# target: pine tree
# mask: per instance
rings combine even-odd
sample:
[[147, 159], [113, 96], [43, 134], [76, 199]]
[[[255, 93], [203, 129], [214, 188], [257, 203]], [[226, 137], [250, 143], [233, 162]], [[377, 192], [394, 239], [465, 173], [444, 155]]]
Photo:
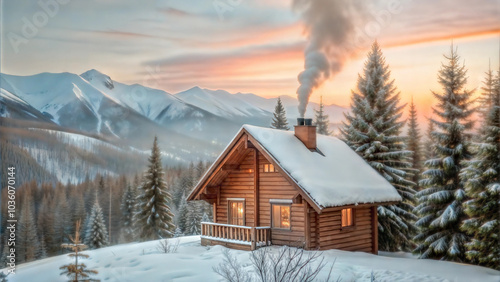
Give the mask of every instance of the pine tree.
[[179, 227], [178, 226], [175, 230], [174, 234], [174, 238], [182, 237], [184, 235]]
[[[495, 78], [494, 72], [492, 71], [491, 66], [485, 74], [486, 75], [481, 88], [482, 91], [481, 94], [477, 100], [478, 106], [479, 104], [478, 110], [484, 123], [488, 118], [489, 111], [492, 105], [495, 92], [496, 83]], [[485, 127], [480, 127], [483, 128]]]
[[186, 231], [183, 233], [186, 235], [197, 235], [201, 234], [201, 222], [202, 216], [201, 212], [200, 201], [195, 201], [197, 202], [190, 202], [188, 205], [188, 211], [189, 209], [188, 215], [186, 221]]
[[188, 209], [188, 205], [186, 200], [186, 196], [183, 194], [178, 213], [177, 224], [183, 234], [188, 234], [187, 223], [189, 211]]
[[317, 132], [318, 134], [327, 135], [331, 135], [332, 133], [329, 129], [329, 119], [328, 115], [324, 113], [324, 105], [322, 101], [322, 97], [321, 96], [320, 101], [319, 110], [315, 110], [315, 119], [314, 123], [316, 126]]
[[437, 155], [434, 148], [437, 141], [436, 140], [431, 133], [435, 131], [435, 127], [433, 121], [432, 123], [432, 119], [429, 119], [428, 127], [426, 133], [426, 141], [424, 142], [425, 150], [425, 154], [424, 158], [422, 165], [425, 161], [424, 160], [426, 160], [433, 159], [437, 157]]
[[38, 259], [42, 259], [48, 257], [46, 245], [45, 241], [45, 237], [43, 235], [40, 240], [40, 249], [39, 254], [37, 258]]
[[410, 151], [405, 150], [405, 137], [400, 135], [405, 122], [400, 120], [404, 106], [399, 104], [400, 99], [393, 80], [390, 80], [390, 72], [377, 42], [374, 42], [365, 65], [363, 74], [358, 77], [357, 92], [353, 91], [351, 101], [352, 114], [345, 114], [347, 121], [343, 123], [341, 130], [343, 140], [395, 187], [403, 201], [395, 205], [383, 206], [378, 207], [379, 225], [379, 249], [388, 251], [407, 250], [412, 246], [411, 239], [416, 229], [412, 223], [417, 218], [412, 212], [415, 192], [412, 188], [415, 184], [406, 179], [407, 175], [406, 171], [411, 168], [411, 164], [408, 160], [411, 155]]
[[122, 212], [122, 229], [123, 235], [127, 243], [134, 240], [133, 219], [135, 213], [136, 197], [136, 190], [130, 185], [128, 185], [126, 190], [122, 198], [121, 208]]
[[412, 169], [411, 181], [417, 184], [415, 190], [419, 191], [418, 184], [419, 179], [422, 171], [422, 155], [421, 138], [420, 129], [418, 128], [417, 111], [412, 98], [410, 106], [409, 119], [409, 126], [407, 135], [407, 149], [413, 152], [412, 157]]
[[481, 143], [477, 144], [473, 147], [477, 153], [471, 161], [467, 162], [462, 174], [463, 178], [466, 179], [465, 187], [470, 200], [465, 203], [466, 212], [471, 218], [464, 222], [462, 229], [472, 236], [472, 240], [467, 245], [466, 257], [472, 262], [484, 266], [500, 270], [500, 71], [491, 97], [493, 98], [489, 108], [489, 112], [483, 125], [481, 132], [483, 132]]
[[33, 204], [31, 195], [26, 194], [24, 198], [22, 210], [19, 221], [19, 228], [17, 234], [17, 240], [16, 244], [17, 258], [19, 261], [26, 262], [32, 261], [40, 256], [40, 246], [36, 232], [36, 227], [35, 222], [33, 217], [32, 208]]
[[75, 259], [75, 263], [61, 266], [60, 269], [64, 271], [60, 275], [65, 275], [70, 279], [69, 281], [77, 282], [80, 281], [100, 281], [90, 277], [98, 273], [96, 270], [89, 270], [85, 264], [77, 262], [79, 258], [88, 258], [89, 256], [80, 252], [87, 248], [87, 246], [81, 243], [79, 235], [80, 225], [80, 221], [77, 221], [75, 230], [75, 234], [74, 238], [70, 236], [71, 243], [66, 243], [61, 245], [62, 248], [70, 249], [74, 252], [67, 255]]
[[204, 213], [203, 214], [201, 221], [204, 222], [212, 222], [212, 221], [207, 213], [206, 212]]
[[[53, 236], [54, 238], [52, 247], [60, 246], [62, 243], [67, 242], [67, 238], [71, 235], [70, 230], [72, 229], [71, 224], [71, 216], [67, 198], [66, 195], [66, 191], [64, 186], [58, 184], [56, 187], [55, 196], [54, 202], [58, 204], [55, 206], [54, 227], [54, 232]], [[61, 252], [62, 250], [58, 251]]]
[[450, 55], [445, 57], [448, 63], [442, 65], [438, 75], [439, 81], [443, 89], [443, 94], [432, 92], [438, 102], [437, 107], [433, 108], [434, 113], [442, 120], [430, 119], [438, 129], [432, 133], [436, 141], [434, 147], [437, 157], [426, 161], [425, 165], [427, 169], [423, 174], [420, 184], [424, 189], [418, 193], [419, 204], [415, 209], [421, 217], [415, 224], [420, 227], [421, 233], [414, 238], [419, 244], [415, 251], [422, 258], [432, 258], [456, 261], [465, 261], [465, 244], [469, 238], [459, 228], [466, 216], [463, 209], [463, 203], [466, 199], [463, 180], [459, 176], [464, 161], [470, 159], [469, 144], [468, 140], [471, 136], [465, 132], [472, 129], [474, 123], [468, 120], [473, 113], [471, 97], [472, 92], [465, 90], [467, 79], [465, 66], [459, 63], [459, 56], [452, 46]]
[[280, 97], [278, 97], [276, 106], [275, 107], [275, 111], [273, 115], [271, 126], [271, 128], [283, 130], [289, 130], [288, 123], [286, 116], [286, 112], [284, 107], [281, 101]]
[[37, 226], [39, 231], [39, 235], [44, 239], [46, 250], [48, 254], [52, 254], [57, 252], [56, 246], [54, 240], [55, 235], [54, 224], [55, 217], [54, 210], [52, 204], [53, 201], [50, 199], [50, 195], [44, 195], [42, 199], [38, 213], [37, 220]]
[[140, 188], [139, 195], [137, 199], [137, 211], [135, 215], [135, 222], [138, 232], [141, 236], [141, 239], [148, 240], [162, 238], [169, 238], [174, 236], [175, 226], [173, 222], [174, 216], [171, 211], [169, 205], [172, 201], [172, 197], [168, 191], [163, 176], [163, 170], [161, 162], [161, 155], [157, 141], [157, 137], [155, 137], [151, 154], [149, 158], [149, 167], [146, 173], [144, 181]]
[[96, 200], [92, 209], [86, 228], [85, 243], [89, 248], [94, 249], [100, 248], [104, 246], [108, 245], [108, 235], [104, 218], [102, 210], [97, 200], [97, 195]]

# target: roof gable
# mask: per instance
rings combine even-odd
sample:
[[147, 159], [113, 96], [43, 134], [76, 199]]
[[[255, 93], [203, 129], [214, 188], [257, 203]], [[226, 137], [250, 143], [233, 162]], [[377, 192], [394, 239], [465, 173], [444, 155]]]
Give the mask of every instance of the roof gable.
[[334, 137], [317, 135], [317, 147], [319, 151], [312, 151], [306, 148], [302, 142], [295, 136], [293, 131], [285, 131], [248, 125], [244, 125], [238, 133], [204, 175], [187, 199], [192, 201], [201, 191], [211, 178], [221, 169], [224, 159], [237, 149], [237, 145], [241, 146], [243, 141], [246, 147], [247, 139], [251, 140], [260, 152], [278, 166], [286, 177], [299, 191], [302, 195], [317, 211], [328, 207], [401, 201], [401, 198], [393, 186], [342, 141]]

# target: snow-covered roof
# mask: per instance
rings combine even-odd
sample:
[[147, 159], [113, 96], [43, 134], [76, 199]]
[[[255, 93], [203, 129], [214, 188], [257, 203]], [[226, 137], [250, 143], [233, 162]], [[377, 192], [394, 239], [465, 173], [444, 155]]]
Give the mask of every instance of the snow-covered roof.
[[311, 151], [295, 136], [293, 131], [286, 131], [247, 125], [243, 125], [243, 129], [247, 131], [288, 175], [322, 208], [347, 205], [396, 201], [402, 200], [395, 188], [383, 177], [342, 141], [334, 137], [317, 134], [317, 148], [320, 152]]

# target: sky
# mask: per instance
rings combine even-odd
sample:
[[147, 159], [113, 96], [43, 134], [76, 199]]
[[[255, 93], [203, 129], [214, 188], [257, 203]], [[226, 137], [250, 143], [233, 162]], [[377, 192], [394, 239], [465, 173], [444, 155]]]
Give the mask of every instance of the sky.
[[[301, 6], [291, 3], [306, 3], [310, 0], [141, 0], [70, 0], [10, 1], [1, 0], [1, 72], [16, 75], [28, 75], [44, 72], [63, 72], [82, 73], [95, 68], [118, 82], [137, 83], [175, 93], [197, 86], [212, 89], [222, 89], [232, 92], [249, 92], [265, 97], [274, 97], [280, 95], [295, 95], [299, 83], [296, 76], [304, 69], [304, 54], [310, 35], [306, 27]], [[351, 90], [355, 88], [358, 75], [362, 70], [366, 55], [373, 41], [378, 40], [401, 95], [402, 102], [415, 101], [422, 120], [430, 116], [433, 102], [431, 90], [441, 91], [437, 81], [437, 73], [452, 42], [468, 70], [468, 89], [479, 89], [489, 66], [495, 70], [499, 69], [500, 55], [500, 0], [392, 0], [380, 1], [358, 0], [331, 0], [338, 2], [341, 12], [351, 23], [351, 44], [347, 50], [331, 44], [332, 50], [342, 50], [342, 67], [336, 75], [330, 76], [324, 84], [312, 92], [311, 101], [319, 101], [321, 95], [325, 103], [349, 106]], [[339, 32], [340, 26], [327, 27], [329, 32]]]

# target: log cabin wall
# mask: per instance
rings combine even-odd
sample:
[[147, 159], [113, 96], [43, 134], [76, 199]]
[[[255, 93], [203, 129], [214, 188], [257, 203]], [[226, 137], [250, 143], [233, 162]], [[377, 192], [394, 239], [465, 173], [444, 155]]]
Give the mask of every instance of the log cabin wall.
[[376, 213], [376, 209], [368, 207], [356, 208], [354, 212], [354, 222], [355, 226], [342, 229], [341, 224], [341, 210], [326, 212], [317, 215], [317, 220], [316, 225], [319, 226], [319, 230], [317, 238], [319, 242], [314, 242], [313, 246], [321, 250], [336, 249], [350, 251], [354, 251], [373, 252], [373, 238], [377, 235], [372, 234], [376, 222], [373, 222], [372, 213], [373, 209]]
[[254, 226], [254, 164], [253, 165], [254, 155], [253, 150], [246, 150], [246, 156], [240, 165], [239, 169], [229, 173], [227, 177], [222, 181], [220, 191], [220, 204], [216, 206], [216, 222], [226, 224], [228, 223], [228, 199], [233, 198], [245, 198], [245, 226]]
[[[259, 202], [260, 226], [271, 226], [271, 199], [284, 199], [291, 200], [298, 192], [281, 174], [281, 172], [263, 172], [264, 165], [271, 163], [259, 152], [259, 181], [260, 185], [259, 196]], [[304, 218], [304, 205], [302, 204], [291, 204], [291, 230], [272, 229], [271, 231], [272, 245], [287, 245], [292, 246], [304, 244]]]

